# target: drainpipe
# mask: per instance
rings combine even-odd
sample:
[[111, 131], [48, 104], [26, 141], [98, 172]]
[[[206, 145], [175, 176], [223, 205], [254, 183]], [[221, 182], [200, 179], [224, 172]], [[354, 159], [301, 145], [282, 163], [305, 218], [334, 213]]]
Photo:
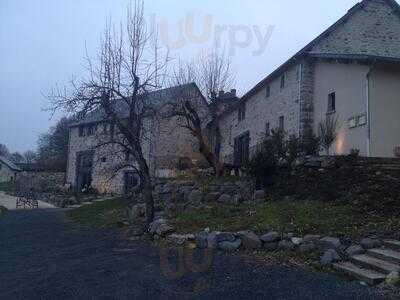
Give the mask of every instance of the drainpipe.
[[301, 136], [301, 113], [302, 109], [301, 92], [302, 79], [303, 73], [302, 75], [303, 68], [303, 64], [301, 63], [300, 62], [299, 69], [300, 74], [299, 79], [298, 95], [299, 107], [298, 125], [298, 131], [299, 139]]
[[371, 143], [371, 124], [370, 105], [370, 76], [373, 67], [370, 67], [368, 72], [366, 76], [366, 101], [367, 121], [367, 157], [370, 157], [371, 155], [370, 151]]

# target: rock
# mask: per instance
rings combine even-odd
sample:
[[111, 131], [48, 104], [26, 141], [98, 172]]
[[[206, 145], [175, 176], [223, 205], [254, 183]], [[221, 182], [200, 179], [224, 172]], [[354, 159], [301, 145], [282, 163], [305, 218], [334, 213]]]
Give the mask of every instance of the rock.
[[194, 239], [194, 235], [186, 235], [172, 234], [167, 237], [167, 240], [173, 243], [178, 245], [182, 245], [187, 241], [192, 240]]
[[218, 232], [212, 232], [208, 234], [207, 239], [208, 247], [211, 248], [216, 248], [217, 246], [217, 238], [218, 234], [221, 234]]
[[295, 237], [293, 237], [290, 239], [293, 244], [297, 246], [301, 245], [303, 243], [303, 239], [301, 238]]
[[217, 192], [211, 192], [207, 194], [206, 195], [204, 198], [205, 202], [216, 202], [219, 198], [221, 195], [221, 193]]
[[303, 242], [306, 243], [311, 242], [315, 242], [321, 239], [321, 236], [319, 235], [313, 235], [309, 234], [303, 237]]
[[222, 194], [218, 199], [217, 201], [220, 203], [228, 203], [230, 202], [232, 197], [230, 195], [226, 194]]
[[315, 250], [316, 247], [314, 243], [312, 242], [307, 242], [309, 243], [304, 243], [299, 246], [299, 251], [303, 253], [311, 252]]
[[198, 203], [202, 201], [203, 199], [203, 193], [199, 190], [192, 190], [189, 195], [188, 197], [188, 201], [194, 203]]
[[226, 242], [231, 242], [235, 241], [236, 238], [235, 237], [232, 233], [223, 232], [218, 234], [217, 233], [216, 239], [217, 243], [223, 242], [228, 241]]
[[342, 245], [341, 244], [340, 240], [338, 238], [330, 237], [324, 237], [318, 241], [318, 245], [324, 250], [329, 249], [340, 249]]
[[254, 192], [254, 196], [253, 196], [255, 201], [260, 201], [261, 199], [261, 201], [265, 200], [266, 196], [266, 194], [264, 190], [258, 190]]
[[328, 249], [323, 255], [320, 260], [321, 265], [326, 266], [331, 265], [331, 264], [340, 260], [340, 257], [336, 251], [337, 250], [332, 249]]
[[225, 241], [218, 243], [218, 249], [225, 251], [229, 251], [229, 252], [237, 250], [241, 245], [241, 239], [237, 239], [231, 242], [229, 241]]
[[293, 250], [295, 247], [295, 243], [294, 245], [291, 241], [283, 240], [279, 242], [278, 246], [280, 249], [288, 251], [289, 250]]
[[260, 239], [254, 232], [250, 231], [241, 231], [237, 233], [238, 237], [242, 240], [242, 245], [243, 245], [245, 249], [250, 250], [259, 249], [262, 247], [262, 243]]
[[394, 271], [387, 275], [386, 279], [386, 283], [389, 285], [394, 286], [399, 286], [400, 282], [400, 275], [398, 271]]
[[263, 244], [263, 248], [268, 251], [274, 251], [278, 249], [278, 242], [268, 242]]
[[371, 238], [363, 238], [360, 243], [363, 248], [366, 249], [370, 249], [379, 247], [383, 244], [377, 239]]
[[161, 226], [161, 224], [166, 224], [166, 220], [164, 219], [159, 219], [157, 220], [156, 220], [151, 223], [150, 222], [149, 229], [149, 233], [154, 234], [156, 234], [156, 232], [159, 226]]
[[199, 249], [204, 249], [208, 247], [208, 233], [203, 231], [196, 235], [196, 244]]
[[156, 234], [160, 236], [164, 236], [168, 234], [173, 232], [174, 230], [174, 228], [166, 223], [161, 223], [156, 230]]
[[355, 255], [359, 255], [365, 253], [365, 251], [361, 246], [357, 245], [353, 245], [349, 247], [344, 252], [350, 257], [354, 256]]
[[279, 233], [275, 232], [270, 232], [268, 233], [263, 235], [259, 238], [264, 242], [267, 243], [276, 242], [280, 240], [281, 239], [281, 235]]

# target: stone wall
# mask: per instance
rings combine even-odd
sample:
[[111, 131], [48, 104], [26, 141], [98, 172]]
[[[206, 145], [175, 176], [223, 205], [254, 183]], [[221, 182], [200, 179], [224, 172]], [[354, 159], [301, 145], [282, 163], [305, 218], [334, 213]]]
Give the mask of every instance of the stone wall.
[[395, 12], [393, 8], [384, 0], [372, 0], [368, 1], [363, 1], [366, 3], [362, 9], [357, 10], [351, 18], [350, 18], [327, 37], [313, 47], [310, 53], [337, 54], [345, 54], [352, 55], [356, 54], [382, 56], [389, 57], [400, 58], [400, 23], [399, 12]]
[[17, 178], [16, 183], [16, 187], [17, 191], [27, 192], [33, 189], [36, 192], [42, 192], [57, 193], [65, 190], [65, 178], [66, 174], [62, 172], [20, 172]]
[[199, 207], [205, 203], [218, 202], [222, 204], [226, 203], [237, 204], [254, 199], [253, 198], [254, 192], [254, 185], [251, 179], [242, 178], [240, 179], [232, 179], [225, 180], [223, 179], [205, 180], [158, 180], [155, 185], [154, 192], [155, 203], [158, 208], [164, 208], [167, 214], [172, 214], [177, 211]]
[[[222, 138], [221, 156], [226, 163], [231, 163], [234, 143], [234, 139], [238, 136], [248, 131], [250, 132], [250, 148], [254, 147], [261, 142], [266, 133], [266, 124], [269, 123], [269, 128], [272, 129], [278, 128], [279, 124], [279, 117], [283, 116], [285, 131], [289, 134], [299, 135], [299, 114], [300, 110], [299, 101], [301, 91], [305, 102], [308, 106], [312, 90], [309, 82], [301, 89], [300, 77], [301, 71], [300, 65], [294, 65], [284, 72], [285, 76], [285, 86], [282, 90], [280, 86], [281, 80], [281, 76], [277, 77], [268, 84], [270, 87], [270, 96], [266, 98], [266, 87], [260, 90], [246, 101], [246, 118], [240, 122], [238, 120], [238, 111], [235, 110], [223, 116], [220, 123]], [[312, 75], [312, 67], [303, 68], [304, 80], [312, 80], [311, 72]]]

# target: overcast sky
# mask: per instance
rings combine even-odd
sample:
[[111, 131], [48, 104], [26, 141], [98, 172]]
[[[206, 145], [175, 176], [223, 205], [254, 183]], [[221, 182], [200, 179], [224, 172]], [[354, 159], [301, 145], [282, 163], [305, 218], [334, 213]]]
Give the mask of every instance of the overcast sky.
[[[0, 0], [0, 143], [4, 143], [13, 151], [24, 151], [35, 148], [38, 136], [56, 122], [58, 116], [52, 120], [48, 112], [43, 111], [47, 100], [41, 95], [48, 92], [56, 84], [64, 86], [73, 75], [78, 77], [84, 74], [82, 64], [86, 43], [89, 54], [94, 54], [99, 44], [99, 38], [109, 16], [115, 23], [124, 19], [127, 0]], [[171, 47], [171, 55], [186, 58], [195, 55], [201, 49], [210, 47], [217, 34], [231, 54], [237, 76], [237, 89], [241, 95], [245, 92], [338, 19], [358, 1], [354, 0], [336, 0], [332, 1], [314, 0], [295, 1], [291, 0], [201, 0], [145, 0], [147, 20], [156, 20], [156, 24], [163, 24], [164, 35], [160, 38]], [[184, 29], [189, 26], [193, 15], [194, 27], [193, 34], [184, 30], [180, 39], [179, 23]], [[207, 34], [199, 39], [204, 27], [209, 29]]]

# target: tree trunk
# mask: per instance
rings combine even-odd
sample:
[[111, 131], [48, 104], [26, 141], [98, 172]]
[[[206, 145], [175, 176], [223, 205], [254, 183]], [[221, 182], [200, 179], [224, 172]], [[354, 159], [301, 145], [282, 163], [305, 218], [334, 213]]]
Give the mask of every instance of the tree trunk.
[[152, 190], [153, 190], [152, 186], [152, 182], [149, 171], [149, 168], [146, 161], [142, 156], [138, 161], [139, 167], [143, 188], [143, 197], [145, 201], [146, 209], [146, 222], [148, 226], [154, 219], [154, 202]]

